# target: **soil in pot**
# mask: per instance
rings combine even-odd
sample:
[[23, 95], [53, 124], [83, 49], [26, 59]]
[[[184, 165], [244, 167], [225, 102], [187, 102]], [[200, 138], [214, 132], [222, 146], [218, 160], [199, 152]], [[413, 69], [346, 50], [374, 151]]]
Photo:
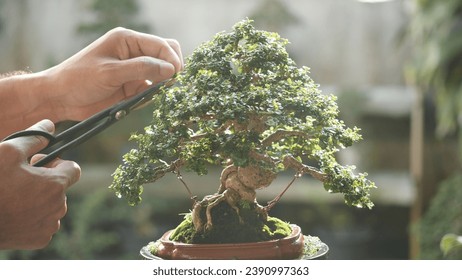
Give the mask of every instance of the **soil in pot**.
[[191, 214], [187, 214], [183, 222], [173, 230], [165, 233], [163, 237], [155, 242], [152, 242], [142, 249], [141, 254], [145, 257], [153, 259], [157, 258], [170, 259], [287, 259], [310, 258], [321, 253], [326, 255], [328, 247], [318, 239], [304, 236], [297, 225], [292, 225], [277, 218], [271, 217], [263, 220], [256, 211], [247, 205], [244, 207], [240, 206], [241, 221], [235, 210], [225, 203], [221, 203], [212, 210], [213, 227], [208, 230], [196, 231], [192, 221]]
[[[191, 244], [211, 244], [236, 243], [257, 242], [266, 241], [283, 238], [289, 236], [292, 230], [289, 224], [279, 219], [272, 217], [263, 220], [259, 213], [255, 211], [255, 205], [251, 204], [243, 205], [239, 205], [239, 216], [236, 212], [229, 204], [222, 202], [211, 210], [211, 214], [213, 226], [211, 228], [200, 231], [196, 231], [190, 214], [186, 215], [184, 221], [175, 229], [170, 238], [173, 241]], [[205, 210], [200, 213], [201, 219], [206, 221]]]

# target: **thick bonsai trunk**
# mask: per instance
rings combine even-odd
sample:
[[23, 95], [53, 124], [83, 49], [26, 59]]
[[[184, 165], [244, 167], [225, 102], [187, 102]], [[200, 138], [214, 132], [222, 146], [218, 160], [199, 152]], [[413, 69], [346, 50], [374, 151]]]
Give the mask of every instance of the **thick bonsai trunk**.
[[[220, 180], [220, 188], [216, 194], [206, 196], [203, 200], [195, 203], [192, 213], [193, 221], [195, 227], [197, 231], [203, 231], [213, 228], [213, 221], [211, 212], [214, 207], [221, 203], [226, 203], [235, 211], [239, 218], [241, 224], [245, 222], [241, 215], [240, 211], [241, 207], [246, 206], [252, 208], [261, 219], [266, 220], [268, 215], [265, 208], [258, 204], [255, 190], [269, 186], [276, 176], [274, 173], [257, 166], [238, 167], [231, 165], [223, 170]], [[202, 214], [205, 208], [205, 215]]]
[[231, 189], [235, 191], [239, 194], [241, 199], [251, 203], [256, 202], [256, 194], [255, 190], [269, 186], [276, 176], [275, 174], [260, 167], [251, 165], [246, 167], [238, 167], [231, 165], [224, 169], [221, 175], [220, 182], [221, 182], [220, 187], [218, 193], [223, 193], [226, 189]]

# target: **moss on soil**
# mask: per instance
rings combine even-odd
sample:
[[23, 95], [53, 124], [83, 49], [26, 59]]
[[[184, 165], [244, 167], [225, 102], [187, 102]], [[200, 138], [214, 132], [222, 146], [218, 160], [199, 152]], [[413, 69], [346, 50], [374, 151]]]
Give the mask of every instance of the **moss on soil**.
[[[170, 240], [180, 242], [191, 244], [213, 244], [234, 243], [255, 242], [272, 240], [287, 237], [291, 232], [291, 228], [288, 223], [274, 217], [269, 217], [265, 222], [255, 210], [255, 205], [240, 205], [240, 214], [243, 220], [243, 224], [239, 223], [239, 218], [235, 210], [225, 203], [221, 203], [212, 209], [212, 215], [213, 227], [209, 230], [197, 233], [192, 222], [191, 214], [187, 214], [183, 222], [178, 225], [172, 234]], [[205, 218], [205, 209], [203, 209], [202, 217]]]

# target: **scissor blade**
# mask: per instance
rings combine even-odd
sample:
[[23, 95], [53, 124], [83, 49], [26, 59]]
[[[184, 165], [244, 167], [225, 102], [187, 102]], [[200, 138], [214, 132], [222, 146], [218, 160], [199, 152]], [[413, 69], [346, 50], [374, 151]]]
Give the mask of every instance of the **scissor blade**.
[[127, 113], [132, 110], [137, 109], [144, 106], [148, 103], [152, 101], [153, 96], [163, 87], [168, 87], [174, 84], [174, 78], [166, 80], [157, 84], [134, 96], [114, 106], [111, 112], [125, 111]]

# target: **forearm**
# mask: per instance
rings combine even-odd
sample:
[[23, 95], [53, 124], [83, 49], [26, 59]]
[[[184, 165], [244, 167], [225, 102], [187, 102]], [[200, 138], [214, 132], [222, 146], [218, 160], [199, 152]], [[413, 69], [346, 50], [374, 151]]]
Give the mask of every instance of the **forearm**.
[[55, 122], [59, 121], [52, 109], [53, 105], [49, 97], [48, 93], [52, 90], [50, 86], [52, 83], [45, 72], [29, 73], [4, 77], [0, 79], [0, 139], [13, 132], [27, 128], [38, 121], [46, 118]]

